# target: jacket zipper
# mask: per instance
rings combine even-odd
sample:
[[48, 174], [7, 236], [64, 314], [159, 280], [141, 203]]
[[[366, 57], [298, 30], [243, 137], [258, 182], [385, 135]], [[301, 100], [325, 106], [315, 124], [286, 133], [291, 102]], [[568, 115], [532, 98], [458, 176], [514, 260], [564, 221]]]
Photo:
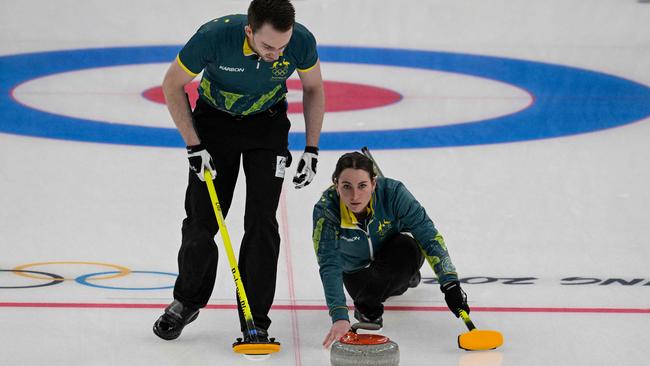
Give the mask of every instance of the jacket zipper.
[[367, 236], [370, 253], [370, 256], [371, 262], [374, 261], [374, 252], [372, 242], [372, 240], [369, 234], [370, 233], [366, 233]]
[[[369, 231], [369, 227], [372, 222], [374, 218], [368, 222], [366, 226], [366, 230], [363, 229], [359, 227], [355, 228], [356, 229], [362, 231], [366, 236], [368, 242], [370, 258], [371, 262], [374, 261], [374, 252], [373, 248], [372, 241]], [[368, 264], [367, 268], [370, 264]]]
[[[370, 258], [371, 262], [374, 261], [374, 252], [372, 244], [372, 240], [368, 229], [370, 225], [374, 220], [373, 216], [366, 226], [366, 230], [364, 230], [358, 226], [353, 229], [355, 230], [359, 230], [363, 232], [366, 236], [368, 242], [369, 248]], [[329, 211], [325, 211], [326, 215], [330, 215], [330, 219], [334, 219], [337, 217]], [[370, 267], [370, 263], [365, 267], [364, 268]]]

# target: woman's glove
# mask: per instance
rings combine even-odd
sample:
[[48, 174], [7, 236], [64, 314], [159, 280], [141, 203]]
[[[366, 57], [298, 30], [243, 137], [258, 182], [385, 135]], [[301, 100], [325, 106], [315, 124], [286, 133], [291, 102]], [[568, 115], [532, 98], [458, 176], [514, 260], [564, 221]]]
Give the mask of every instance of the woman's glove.
[[448, 306], [451, 311], [456, 317], [460, 316], [459, 310], [463, 310], [469, 314], [470, 313], [470, 309], [467, 302], [467, 296], [460, 286], [460, 281], [451, 281], [440, 286], [441, 290], [445, 295], [445, 300]]

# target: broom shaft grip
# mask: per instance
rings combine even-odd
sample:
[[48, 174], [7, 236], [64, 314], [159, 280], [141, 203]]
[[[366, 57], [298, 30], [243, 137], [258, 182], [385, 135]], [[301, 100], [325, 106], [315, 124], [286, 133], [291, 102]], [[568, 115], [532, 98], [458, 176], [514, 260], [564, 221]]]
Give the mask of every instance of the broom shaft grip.
[[461, 318], [469, 330], [471, 331], [475, 329], [477, 329], [471, 320], [471, 319], [465, 310], [461, 309], [459, 309], [459, 314]]

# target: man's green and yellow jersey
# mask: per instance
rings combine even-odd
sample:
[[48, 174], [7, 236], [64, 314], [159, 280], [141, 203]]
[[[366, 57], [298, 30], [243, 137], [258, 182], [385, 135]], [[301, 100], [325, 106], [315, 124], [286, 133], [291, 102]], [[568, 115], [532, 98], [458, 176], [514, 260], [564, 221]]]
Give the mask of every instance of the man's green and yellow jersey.
[[216, 108], [235, 115], [249, 115], [264, 111], [284, 98], [287, 92], [286, 79], [297, 69], [304, 72], [316, 66], [318, 59], [315, 37], [302, 25], [295, 23], [290, 41], [278, 60], [273, 62], [264, 62], [252, 51], [246, 37], [244, 28], [247, 24], [247, 16], [239, 14], [221, 17], [202, 25], [177, 55], [177, 63], [189, 74], [195, 76], [204, 71], [198, 90], [201, 97], [207, 102]]

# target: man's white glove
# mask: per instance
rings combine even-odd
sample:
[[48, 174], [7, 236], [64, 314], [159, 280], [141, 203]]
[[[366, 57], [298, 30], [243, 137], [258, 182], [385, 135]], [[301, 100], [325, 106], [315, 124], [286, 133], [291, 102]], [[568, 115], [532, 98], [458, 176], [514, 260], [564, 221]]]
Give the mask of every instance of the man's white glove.
[[188, 155], [189, 164], [192, 171], [196, 173], [198, 177], [201, 181], [205, 181], [204, 172], [206, 168], [210, 171], [212, 175], [212, 179], [216, 178], [216, 174], [215, 166], [211, 157], [209, 153], [205, 147], [201, 144], [186, 147]]
[[296, 174], [293, 179], [293, 183], [295, 184], [295, 188], [298, 189], [302, 188], [311, 183], [316, 173], [316, 169], [318, 158], [318, 148], [313, 146], [306, 146], [297, 168]]

